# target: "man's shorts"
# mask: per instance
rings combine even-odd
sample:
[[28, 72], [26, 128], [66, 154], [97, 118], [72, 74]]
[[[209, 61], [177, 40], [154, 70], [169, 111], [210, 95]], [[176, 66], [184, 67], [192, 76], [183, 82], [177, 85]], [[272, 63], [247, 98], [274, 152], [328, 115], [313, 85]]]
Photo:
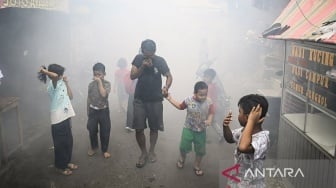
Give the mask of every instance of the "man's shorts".
[[206, 131], [199, 132], [193, 131], [192, 130], [187, 128], [183, 128], [181, 141], [180, 144], [180, 151], [183, 153], [187, 153], [191, 151], [192, 151], [192, 143], [194, 143], [194, 150], [197, 156], [204, 156], [206, 153], [205, 148], [206, 150]]
[[163, 119], [163, 106], [162, 101], [154, 102], [142, 102], [142, 101], [138, 99], [134, 99], [133, 105], [134, 107], [133, 129], [139, 130], [148, 128], [147, 127], [147, 123], [148, 121], [148, 125], [151, 130], [158, 130], [162, 131], [164, 130]]

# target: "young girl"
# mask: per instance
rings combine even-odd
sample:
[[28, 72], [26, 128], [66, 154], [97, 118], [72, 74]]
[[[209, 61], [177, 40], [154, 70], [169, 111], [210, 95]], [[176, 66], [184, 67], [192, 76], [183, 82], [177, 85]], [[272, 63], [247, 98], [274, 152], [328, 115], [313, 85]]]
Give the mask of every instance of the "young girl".
[[51, 64], [48, 66], [48, 70], [43, 67], [40, 68], [39, 74], [39, 78], [41, 81], [45, 81], [47, 75], [50, 79], [47, 89], [49, 96], [51, 100], [50, 114], [51, 122], [51, 128], [54, 147], [55, 166], [60, 173], [64, 175], [71, 175], [73, 170], [78, 168], [78, 166], [72, 163], [70, 163], [72, 155], [73, 141], [72, 133], [71, 128], [71, 117], [75, 116], [75, 113], [71, 104], [70, 99], [72, 99], [72, 92], [69, 86], [67, 78], [63, 75], [65, 68], [57, 64]]
[[192, 150], [192, 142], [194, 145], [194, 149], [196, 154], [196, 158], [194, 164], [194, 171], [197, 176], [202, 176], [204, 173], [200, 166], [201, 161], [206, 152], [205, 153], [206, 139], [206, 128], [211, 125], [213, 119], [214, 111], [214, 107], [210, 98], [207, 97], [208, 91], [208, 87], [206, 83], [202, 81], [195, 83], [194, 90], [194, 95], [188, 97], [181, 103], [179, 103], [172, 98], [170, 94], [168, 94], [167, 100], [172, 104], [178, 109], [182, 110], [187, 109], [187, 113], [182, 134], [180, 145], [180, 156], [176, 164], [176, 166], [180, 169], [184, 167], [184, 163], [186, 158], [186, 154]]

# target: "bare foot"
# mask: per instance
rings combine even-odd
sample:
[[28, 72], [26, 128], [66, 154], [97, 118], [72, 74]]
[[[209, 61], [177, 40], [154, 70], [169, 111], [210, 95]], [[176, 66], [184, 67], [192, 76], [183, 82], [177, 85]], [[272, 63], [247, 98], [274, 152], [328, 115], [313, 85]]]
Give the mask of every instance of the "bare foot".
[[153, 152], [149, 152], [148, 157], [149, 162], [154, 163], [157, 161], [157, 157], [155, 153]]
[[92, 156], [97, 153], [97, 149], [89, 149], [88, 151], [88, 155], [91, 156]]
[[70, 170], [74, 170], [78, 169], [78, 165], [72, 163], [68, 163], [68, 167]]
[[107, 152], [106, 152], [102, 155], [104, 155], [104, 159], [105, 157], [106, 159], [111, 157], [111, 154]]

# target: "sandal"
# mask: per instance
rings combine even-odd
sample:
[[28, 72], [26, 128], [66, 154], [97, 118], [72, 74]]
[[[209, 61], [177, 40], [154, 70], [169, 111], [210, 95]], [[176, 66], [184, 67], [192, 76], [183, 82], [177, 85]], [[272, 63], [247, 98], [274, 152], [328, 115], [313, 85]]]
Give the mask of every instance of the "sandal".
[[97, 149], [89, 149], [87, 154], [90, 156], [92, 156], [96, 154], [97, 153]]
[[147, 158], [148, 159], [146, 155], [144, 155], [140, 156], [140, 157], [137, 163], [136, 162], [136, 167], [139, 168], [141, 168], [145, 166], [147, 162]]
[[203, 173], [202, 169], [194, 167], [194, 172], [196, 176], [203, 176], [204, 175], [204, 171]]
[[154, 163], [157, 161], [157, 158], [155, 153], [154, 152], [150, 152], [148, 155], [148, 158], [149, 162]]
[[112, 157], [111, 156], [111, 154], [107, 152], [104, 152], [103, 155], [105, 159]]
[[72, 174], [72, 171], [70, 169], [66, 168], [64, 169], [57, 169], [57, 171], [61, 174], [65, 176], [68, 176]]
[[176, 162], [176, 167], [180, 169], [184, 168], [184, 161], [180, 159]]
[[78, 165], [72, 163], [68, 163], [68, 165], [67, 165], [70, 170], [74, 170], [78, 169]]

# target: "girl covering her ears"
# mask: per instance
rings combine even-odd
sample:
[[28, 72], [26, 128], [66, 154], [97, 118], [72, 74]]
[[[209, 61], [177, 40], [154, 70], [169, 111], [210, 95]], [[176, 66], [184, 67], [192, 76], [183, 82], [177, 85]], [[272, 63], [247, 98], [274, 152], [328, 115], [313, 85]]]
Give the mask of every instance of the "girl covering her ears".
[[54, 160], [55, 166], [60, 173], [64, 175], [71, 175], [73, 170], [78, 168], [78, 166], [70, 162], [72, 157], [73, 139], [71, 127], [71, 117], [76, 116], [70, 101], [73, 98], [72, 91], [69, 85], [67, 77], [63, 75], [65, 68], [60, 65], [56, 64], [50, 64], [47, 69], [42, 66], [39, 71], [39, 75], [38, 78], [45, 83], [47, 75], [50, 79], [47, 88], [48, 94], [51, 100], [50, 112], [51, 126], [52, 136], [54, 147]]

